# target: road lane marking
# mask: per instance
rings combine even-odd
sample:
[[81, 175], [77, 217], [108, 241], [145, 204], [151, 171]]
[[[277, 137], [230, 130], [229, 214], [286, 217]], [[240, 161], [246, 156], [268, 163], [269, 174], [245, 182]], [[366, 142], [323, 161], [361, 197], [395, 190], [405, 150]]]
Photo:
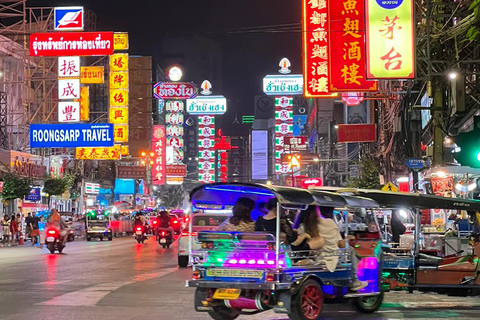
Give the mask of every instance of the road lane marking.
[[72, 282], [72, 280], [54, 280], [50, 281], [48, 281], [42, 282], [34, 283], [31, 285], [44, 285], [49, 286], [62, 284]]
[[179, 270], [176, 268], [172, 268], [170, 269], [165, 269], [157, 273], [135, 276], [132, 280], [123, 282], [117, 282], [105, 283], [61, 295], [44, 302], [35, 305], [62, 306], [94, 306], [110, 293], [124, 286], [138, 282], [144, 281], [155, 278], [159, 278]]

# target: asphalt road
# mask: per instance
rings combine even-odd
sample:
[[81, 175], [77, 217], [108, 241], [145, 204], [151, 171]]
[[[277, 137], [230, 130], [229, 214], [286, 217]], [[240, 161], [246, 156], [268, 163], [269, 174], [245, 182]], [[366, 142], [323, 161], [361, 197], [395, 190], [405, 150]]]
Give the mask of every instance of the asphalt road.
[[[46, 249], [39, 249], [31, 246], [0, 248], [0, 320], [19, 320], [32, 319], [36, 320], [137, 319], [209, 319], [208, 314], [196, 313], [193, 309], [193, 289], [184, 287], [185, 280], [190, 277], [190, 271], [186, 269], [178, 269], [176, 263], [176, 247], [164, 250], [150, 239], [143, 245], [137, 245], [133, 238], [123, 238], [108, 242], [88, 242], [80, 241], [69, 243], [63, 254], [50, 255]], [[480, 319], [480, 297], [463, 298], [417, 293], [394, 292], [387, 294], [384, 304], [379, 312], [371, 315], [359, 315], [352, 310], [349, 305], [326, 305], [323, 316], [325, 319]], [[238, 319], [288, 319], [283, 315], [277, 315], [270, 311], [250, 317], [243, 316]]]

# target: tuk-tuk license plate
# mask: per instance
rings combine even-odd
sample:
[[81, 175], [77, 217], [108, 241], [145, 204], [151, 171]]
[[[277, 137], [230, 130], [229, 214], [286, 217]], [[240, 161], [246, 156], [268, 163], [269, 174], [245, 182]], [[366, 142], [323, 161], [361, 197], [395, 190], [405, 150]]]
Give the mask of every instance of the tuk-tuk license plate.
[[48, 242], [54, 242], [55, 240], [55, 238], [53, 237], [47, 237], [46, 240]]
[[160, 243], [166, 243], [166, 239], [160, 239]]
[[216, 289], [216, 290], [213, 296], [213, 299], [228, 300], [235, 300], [239, 298], [241, 291], [241, 289]]
[[206, 273], [207, 277], [216, 277], [237, 278], [250, 278], [261, 279], [263, 276], [263, 271], [257, 270], [252, 270], [230, 269], [208, 269]]

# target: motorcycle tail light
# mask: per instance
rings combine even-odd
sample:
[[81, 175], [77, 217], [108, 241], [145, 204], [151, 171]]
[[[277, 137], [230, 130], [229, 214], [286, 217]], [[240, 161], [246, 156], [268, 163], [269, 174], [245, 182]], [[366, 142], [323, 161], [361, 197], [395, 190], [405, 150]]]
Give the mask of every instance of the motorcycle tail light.
[[163, 236], [165, 236], [165, 231], [162, 231], [161, 234]]
[[142, 231], [142, 228], [141, 227], [137, 227], [136, 230], [138, 231]]
[[174, 220], [173, 223], [174, 224], [178, 224], [178, 220]]
[[267, 273], [266, 276], [266, 281], [267, 281], [271, 282], [275, 280], [275, 275], [272, 273]]
[[48, 230], [48, 234], [53, 235], [57, 234], [56, 233], [56, 231], [54, 230]]

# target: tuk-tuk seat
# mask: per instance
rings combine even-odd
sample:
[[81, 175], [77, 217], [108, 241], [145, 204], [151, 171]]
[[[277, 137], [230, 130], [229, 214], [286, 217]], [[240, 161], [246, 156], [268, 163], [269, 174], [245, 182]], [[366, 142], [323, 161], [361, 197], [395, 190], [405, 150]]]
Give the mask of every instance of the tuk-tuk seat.
[[422, 253], [420, 253], [419, 256], [419, 266], [421, 266], [438, 267], [443, 260], [443, 258], [442, 257], [438, 257]]

